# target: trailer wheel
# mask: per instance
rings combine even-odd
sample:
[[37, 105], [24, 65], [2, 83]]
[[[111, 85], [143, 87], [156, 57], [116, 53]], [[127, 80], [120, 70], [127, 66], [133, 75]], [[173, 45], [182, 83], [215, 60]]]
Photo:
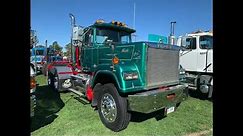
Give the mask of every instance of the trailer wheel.
[[111, 83], [107, 83], [109, 84], [104, 84], [101, 89], [99, 94], [100, 94], [98, 98], [98, 110], [100, 118], [102, 122], [105, 126], [113, 131], [117, 132], [122, 130], [126, 128], [128, 126], [131, 116], [131, 115], [127, 110], [127, 102], [126, 98], [120, 96], [117, 91], [116, 87]]

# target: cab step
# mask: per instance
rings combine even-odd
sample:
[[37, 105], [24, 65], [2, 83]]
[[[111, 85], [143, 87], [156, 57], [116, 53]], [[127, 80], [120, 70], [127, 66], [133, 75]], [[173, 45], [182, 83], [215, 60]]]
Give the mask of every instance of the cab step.
[[85, 94], [72, 88], [67, 89], [77, 95], [79, 96], [74, 98], [76, 99], [82, 103], [84, 104], [88, 104], [91, 102], [87, 100]]

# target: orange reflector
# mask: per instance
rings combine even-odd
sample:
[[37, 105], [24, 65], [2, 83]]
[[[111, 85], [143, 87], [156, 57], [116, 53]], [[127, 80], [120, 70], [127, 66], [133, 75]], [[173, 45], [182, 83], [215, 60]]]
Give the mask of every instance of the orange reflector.
[[114, 64], [118, 64], [119, 63], [119, 59], [115, 56], [112, 60], [113, 65]]
[[36, 82], [33, 76], [32, 78], [31, 76], [30, 81], [30, 87], [31, 89], [36, 87]]
[[175, 93], [173, 93], [168, 95], [167, 94], [167, 99], [170, 100], [174, 100], [175, 96]]

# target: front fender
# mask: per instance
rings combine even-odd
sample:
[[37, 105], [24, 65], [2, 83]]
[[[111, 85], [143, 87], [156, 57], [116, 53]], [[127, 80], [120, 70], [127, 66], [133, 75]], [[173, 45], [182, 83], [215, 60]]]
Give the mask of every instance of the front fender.
[[[144, 89], [144, 82], [143, 82], [138, 69], [135, 64], [118, 64], [114, 66], [114, 70], [101, 70], [95, 73], [92, 84], [92, 89], [98, 81], [104, 76], [107, 78], [108, 77], [116, 86], [118, 91], [124, 93], [126, 93], [138, 91]], [[139, 78], [134, 80], [124, 80], [123, 75], [124, 72], [137, 72], [139, 76]]]
[[[116, 65], [114, 66], [115, 70], [115, 72], [114, 72], [117, 77], [118, 80], [120, 84], [121, 89], [120, 91], [124, 93], [126, 93], [138, 91], [144, 88], [144, 82], [142, 76], [141, 78], [141, 74], [136, 64], [131, 62], [127, 62], [127, 63]], [[135, 72], [138, 73], [138, 79], [129, 80], [125, 80], [123, 76], [124, 73], [129, 73], [133, 72], [131, 73]]]
[[99, 81], [103, 79], [100, 78], [107, 78], [111, 80], [115, 83], [118, 90], [119, 90], [121, 89], [120, 84], [117, 78], [117, 77], [114, 72], [107, 70], [100, 70], [96, 72], [94, 76], [92, 81], [93, 81], [91, 84], [92, 88], [95, 88], [93, 87], [97, 84], [95, 83], [101, 82]]

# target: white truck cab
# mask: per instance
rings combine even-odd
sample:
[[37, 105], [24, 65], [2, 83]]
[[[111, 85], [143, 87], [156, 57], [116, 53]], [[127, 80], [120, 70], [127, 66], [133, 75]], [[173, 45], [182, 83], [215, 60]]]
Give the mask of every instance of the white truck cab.
[[198, 31], [182, 36], [180, 36], [177, 41], [177, 45], [182, 47], [182, 49], [180, 53], [180, 65], [182, 66], [186, 73], [186, 78], [189, 85], [192, 89], [200, 90], [203, 93], [208, 94], [208, 98], [212, 97], [213, 79], [213, 33], [210, 31]]

